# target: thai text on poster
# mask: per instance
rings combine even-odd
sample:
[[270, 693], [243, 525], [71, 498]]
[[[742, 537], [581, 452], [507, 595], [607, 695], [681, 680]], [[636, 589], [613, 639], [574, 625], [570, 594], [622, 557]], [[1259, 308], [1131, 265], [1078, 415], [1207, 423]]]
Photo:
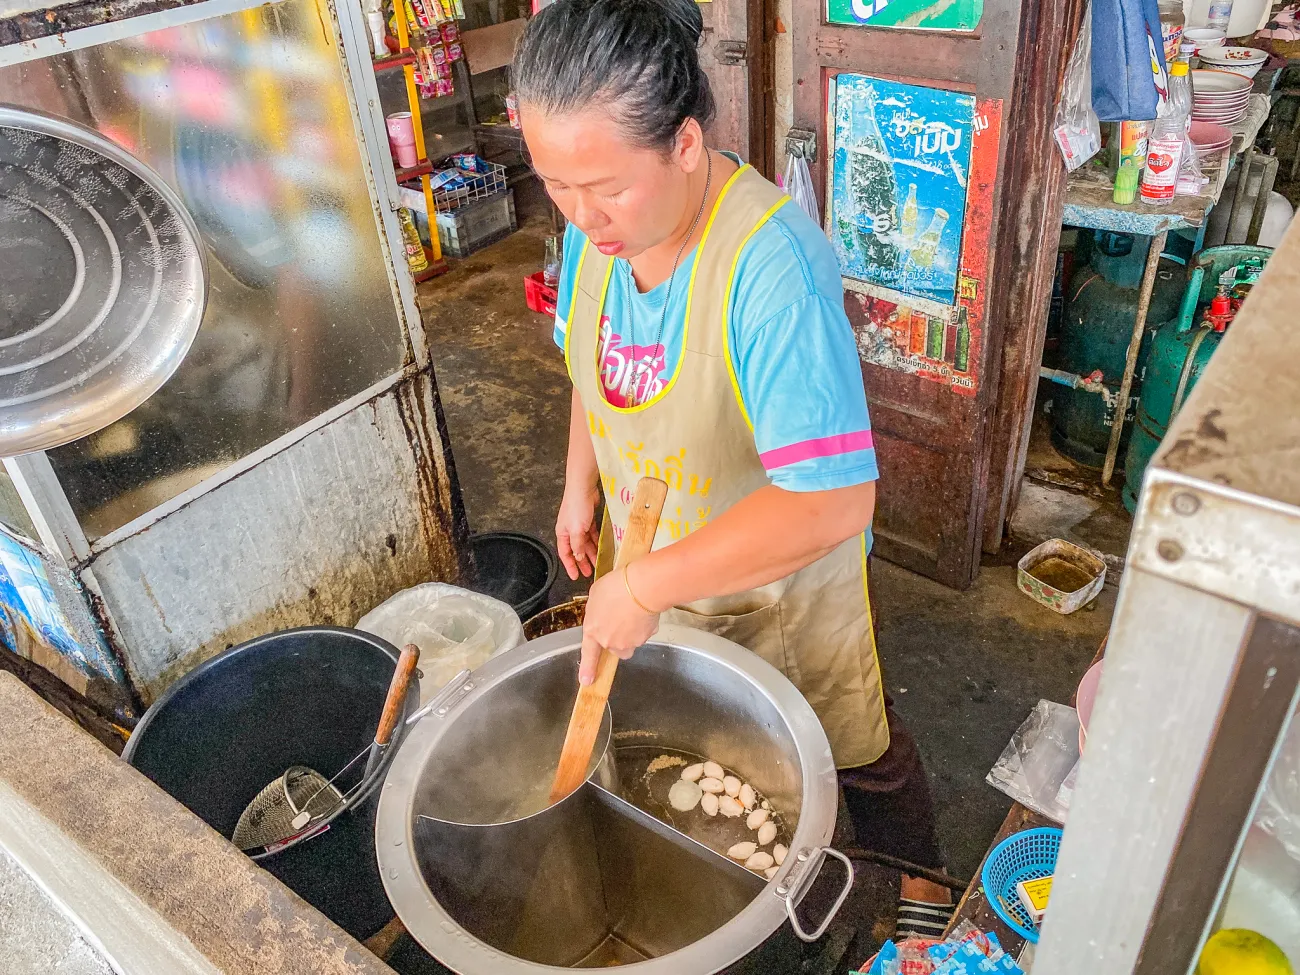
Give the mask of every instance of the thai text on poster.
[[955, 304], [976, 100], [972, 95], [841, 73], [835, 79], [830, 235], [844, 276], [950, 305]]

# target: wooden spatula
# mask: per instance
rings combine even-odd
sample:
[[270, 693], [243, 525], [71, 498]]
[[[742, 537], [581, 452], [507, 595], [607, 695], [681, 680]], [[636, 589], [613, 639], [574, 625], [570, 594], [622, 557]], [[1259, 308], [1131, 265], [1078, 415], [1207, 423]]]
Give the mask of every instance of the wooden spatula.
[[[581, 786], [584, 781], [619, 660], [617, 656], [602, 647], [594, 682], [579, 689], [550, 796], [551, 803], [557, 802]], [[666, 482], [645, 476], [638, 482], [624, 535], [613, 572], [619, 573], [630, 562], [648, 553], [652, 548], [667, 490]]]

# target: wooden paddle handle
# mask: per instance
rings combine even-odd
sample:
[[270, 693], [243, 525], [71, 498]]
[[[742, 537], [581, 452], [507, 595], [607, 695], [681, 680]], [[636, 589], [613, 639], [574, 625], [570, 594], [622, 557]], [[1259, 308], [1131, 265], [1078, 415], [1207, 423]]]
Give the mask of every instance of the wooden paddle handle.
[[407, 644], [401, 652], [385, 701], [374, 743], [381, 745], [387, 745], [400, 719], [409, 684], [414, 674], [420, 655], [420, 649], [415, 644]]
[[[590, 685], [580, 685], [550, 796], [552, 804], [580, 787], [585, 780], [592, 753], [619, 660], [614, 653], [601, 649], [595, 678]], [[617, 574], [632, 561], [649, 553], [653, 545], [667, 492], [666, 482], [644, 476], [638, 483], [614, 569]]]

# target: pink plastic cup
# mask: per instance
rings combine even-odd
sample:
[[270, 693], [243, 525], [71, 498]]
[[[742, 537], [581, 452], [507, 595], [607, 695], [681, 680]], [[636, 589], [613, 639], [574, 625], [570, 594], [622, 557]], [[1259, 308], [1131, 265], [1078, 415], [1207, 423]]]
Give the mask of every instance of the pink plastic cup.
[[408, 112], [398, 112], [387, 116], [386, 123], [391, 150], [399, 166], [403, 168], [409, 168], [417, 165], [418, 157], [415, 145], [415, 135], [412, 114]]

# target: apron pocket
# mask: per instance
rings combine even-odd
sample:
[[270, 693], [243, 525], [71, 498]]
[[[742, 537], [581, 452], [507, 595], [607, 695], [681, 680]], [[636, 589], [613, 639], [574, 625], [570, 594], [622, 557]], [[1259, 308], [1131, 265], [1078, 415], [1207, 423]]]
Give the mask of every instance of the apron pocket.
[[754, 611], [737, 615], [706, 615], [679, 608], [672, 609], [663, 614], [664, 621], [688, 626], [726, 638], [752, 652], [776, 668], [797, 684], [797, 672], [788, 665], [779, 602], [774, 603]]

